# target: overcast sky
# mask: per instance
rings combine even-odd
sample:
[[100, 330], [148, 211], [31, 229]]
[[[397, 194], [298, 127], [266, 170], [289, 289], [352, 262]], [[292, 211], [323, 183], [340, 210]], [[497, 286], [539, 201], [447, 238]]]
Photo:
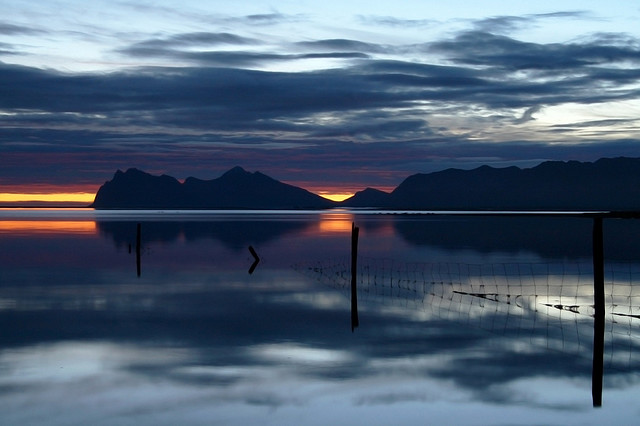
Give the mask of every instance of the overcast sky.
[[399, 1], [190, 1], [44, 1], [0, 0], [0, 193], [19, 184], [85, 184], [99, 186], [118, 169], [136, 167], [149, 172], [210, 179], [237, 165], [313, 190], [340, 185], [349, 191], [371, 186], [390, 190], [410, 174], [454, 167], [469, 169], [481, 165], [529, 167], [548, 159], [592, 161], [601, 157], [640, 156], [640, 4], [635, 1]]

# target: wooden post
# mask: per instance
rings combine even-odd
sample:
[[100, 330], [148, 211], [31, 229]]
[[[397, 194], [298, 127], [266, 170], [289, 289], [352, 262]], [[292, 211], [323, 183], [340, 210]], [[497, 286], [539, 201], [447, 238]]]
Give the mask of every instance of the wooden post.
[[137, 223], [136, 244], [136, 258], [137, 272], [137, 276], [140, 277], [141, 275], [141, 258], [140, 260], [141, 252], [141, 223]]
[[260, 259], [255, 250], [250, 244], [248, 248], [248, 249], [254, 259], [254, 261], [250, 267], [248, 271], [249, 274], [252, 274], [260, 261]]
[[600, 407], [602, 404], [603, 370], [605, 321], [604, 284], [604, 258], [602, 217], [594, 217], [593, 230], [593, 256], [594, 290], [594, 306], [595, 310], [594, 321], [593, 361], [592, 374], [592, 391], [593, 407]]
[[353, 333], [355, 328], [359, 326], [359, 321], [357, 303], [357, 258], [358, 242], [359, 228], [354, 225], [356, 224], [352, 223], [351, 253], [351, 328]]

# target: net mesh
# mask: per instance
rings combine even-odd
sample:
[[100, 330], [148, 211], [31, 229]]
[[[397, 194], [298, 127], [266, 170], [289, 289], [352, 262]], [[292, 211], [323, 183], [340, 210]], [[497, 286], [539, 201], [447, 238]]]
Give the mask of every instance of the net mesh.
[[[358, 261], [357, 282], [358, 302], [361, 310], [378, 306], [396, 307], [413, 314], [418, 312], [424, 320], [436, 318], [454, 321], [502, 335], [517, 336], [521, 341], [583, 356], [592, 356], [594, 306], [593, 265], [589, 262], [500, 263], [486, 264], [450, 263], [405, 263], [390, 259], [377, 259], [361, 257]], [[605, 268], [605, 364], [611, 368], [626, 369], [640, 367], [640, 264], [607, 262]], [[305, 265], [293, 265], [295, 269], [313, 279], [340, 291], [349, 299], [351, 286], [350, 258], [346, 257], [319, 261]]]

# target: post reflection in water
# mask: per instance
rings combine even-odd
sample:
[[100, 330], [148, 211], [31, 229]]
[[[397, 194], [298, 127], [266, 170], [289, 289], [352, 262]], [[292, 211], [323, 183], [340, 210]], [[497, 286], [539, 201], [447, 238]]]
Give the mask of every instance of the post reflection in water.
[[594, 328], [593, 351], [592, 386], [592, 391], [593, 407], [600, 407], [602, 404], [602, 391], [604, 370], [603, 365], [604, 350], [605, 312], [604, 265], [603, 230], [603, 222], [601, 217], [595, 217], [593, 225], [593, 266], [594, 288]]
[[351, 253], [351, 269], [350, 267], [351, 275], [351, 331], [353, 332], [359, 325], [359, 320], [357, 298], [357, 268], [358, 248], [359, 228], [355, 226], [355, 221], [352, 224]]
[[[288, 424], [366, 423], [438, 424], [537, 423], [574, 424], [635, 421], [634, 403], [640, 395], [640, 268], [636, 221], [604, 221], [602, 234], [591, 219], [472, 218], [399, 215], [317, 214], [177, 214], [171, 221], [147, 220], [134, 212], [128, 217], [96, 222], [95, 233], [26, 234], [23, 230], [3, 232], [0, 242], [0, 374], [0, 411], [6, 424], [119, 424], [209, 424], [214, 419], [229, 424], [271, 423]], [[137, 273], [144, 254], [144, 272], [134, 277], [132, 259], [135, 244]], [[603, 311], [593, 301], [598, 288], [603, 288]], [[260, 265], [247, 271], [256, 258], [247, 247], [258, 249]], [[602, 258], [602, 281], [595, 276]], [[332, 220], [341, 226], [321, 227]]]

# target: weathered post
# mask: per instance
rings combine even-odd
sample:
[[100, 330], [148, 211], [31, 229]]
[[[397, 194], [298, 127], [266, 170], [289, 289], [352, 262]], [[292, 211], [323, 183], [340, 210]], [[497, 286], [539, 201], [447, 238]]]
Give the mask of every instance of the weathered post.
[[260, 259], [255, 250], [250, 244], [248, 248], [248, 249], [254, 259], [254, 261], [250, 267], [248, 271], [249, 274], [252, 274], [260, 261]]
[[357, 258], [358, 244], [359, 228], [354, 225], [356, 224], [352, 223], [351, 253], [351, 328], [353, 333], [355, 328], [359, 326], [359, 322], [357, 302]]
[[136, 258], [137, 272], [137, 276], [140, 277], [141, 275], [141, 258], [140, 260], [141, 254], [141, 223], [137, 223], [136, 244]]
[[593, 262], [594, 284], [594, 306], [595, 310], [594, 321], [593, 359], [592, 376], [592, 391], [593, 407], [600, 407], [602, 404], [603, 370], [605, 320], [604, 285], [604, 258], [602, 217], [595, 216], [593, 226]]

